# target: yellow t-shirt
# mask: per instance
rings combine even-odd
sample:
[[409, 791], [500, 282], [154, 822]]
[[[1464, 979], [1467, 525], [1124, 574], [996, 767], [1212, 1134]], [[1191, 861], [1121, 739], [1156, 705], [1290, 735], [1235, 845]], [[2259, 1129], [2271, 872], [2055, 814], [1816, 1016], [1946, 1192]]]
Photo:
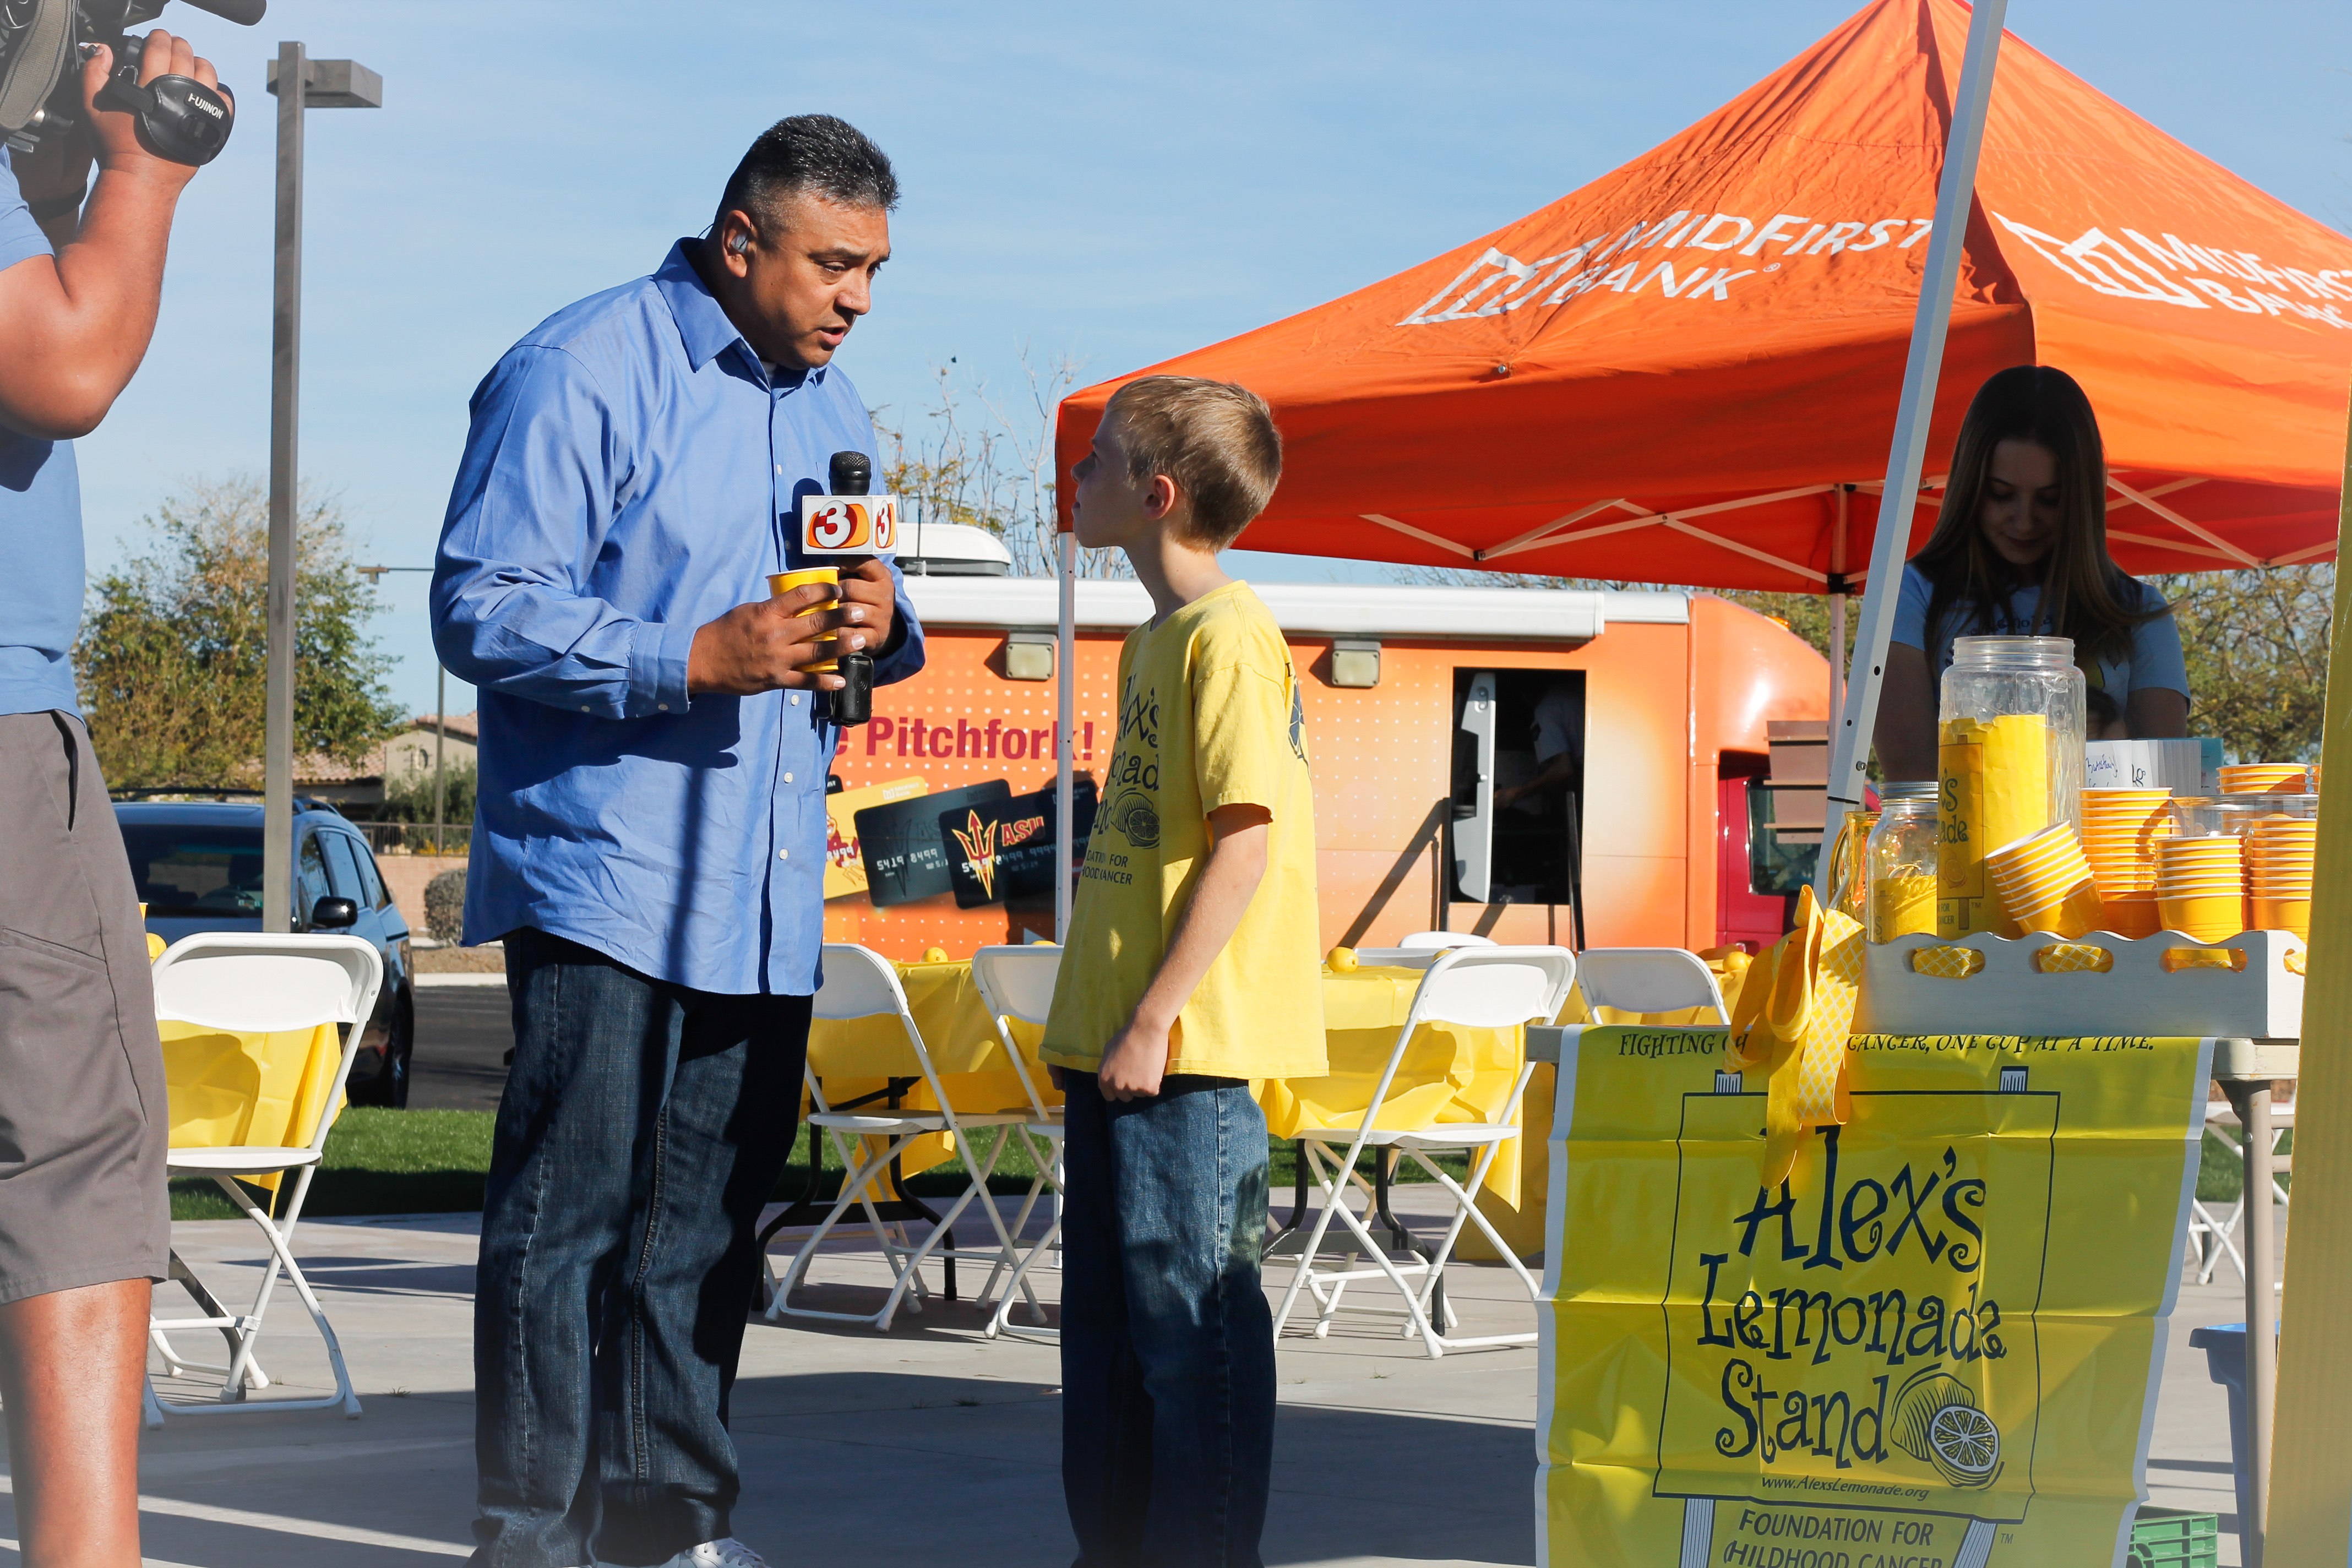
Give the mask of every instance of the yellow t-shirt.
[[1312, 796], [1300, 693], [1285, 639], [1272, 616], [1244, 583], [1233, 582], [1129, 634], [1120, 653], [1120, 726], [1086, 856], [1042, 1052], [1048, 1063], [1096, 1071], [1108, 1040], [1126, 1024], [1158, 968], [1212, 845], [1208, 814], [1229, 804], [1260, 805], [1272, 814], [1267, 870], [1235, 934], [1212, 963], [1172, 1030], [1168, 1072], [1251, 1079], [1325, 1076], [1328, 1068], [1321, 1005]]

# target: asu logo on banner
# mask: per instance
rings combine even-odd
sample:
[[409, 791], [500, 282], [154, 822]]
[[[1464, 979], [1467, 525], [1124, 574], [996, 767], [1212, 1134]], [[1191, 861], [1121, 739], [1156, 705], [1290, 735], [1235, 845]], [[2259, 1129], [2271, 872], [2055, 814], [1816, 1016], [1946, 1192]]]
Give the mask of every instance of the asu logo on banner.
[[2160, 1341], [2172, 1303], [2197, 1167], [2210, 1047], [2196, 1039], [1854, 1037], [1850, 1045], [1853, 1120], [1813, 1133], [1785, 1180], [1767, 1183], [1761, 1075], [1719, 1074], [1720, 1031], [1591, 1028], [1563, 1059], [1552, 1149], [1539, 1529], [1550, 1563], [1769, 1568], [2017, 1568], [2120, 1562], [2139, 1491]]
[[801, 552], [805, 555], [851, 554], [885, 555], [895, 552], [898, 513], [895, 496], [835, 496], [812, 494], [802, 499]]

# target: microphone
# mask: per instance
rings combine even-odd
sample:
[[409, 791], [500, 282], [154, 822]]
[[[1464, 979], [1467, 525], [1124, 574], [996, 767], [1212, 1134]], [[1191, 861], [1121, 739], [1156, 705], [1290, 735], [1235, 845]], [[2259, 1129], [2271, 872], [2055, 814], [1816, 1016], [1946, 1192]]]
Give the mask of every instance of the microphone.
[[[801, 551], [805, 557], [834, 556], [844, 568], [853, 568], [866, 560], [895, 553], [898, 520], [897, 498], [871, 495], [872, 461], [863, 451], [843, 450], [831, 455], [828, 469], [829, 493], [803, 498]], [[845, 682], [841, 689], [824, 694], [827, 714], [835, 723], [846, 727], [865, 724], [870, 720], [875, 663], [869, 654], [861, 652], [838, 655], [837, 671]]]

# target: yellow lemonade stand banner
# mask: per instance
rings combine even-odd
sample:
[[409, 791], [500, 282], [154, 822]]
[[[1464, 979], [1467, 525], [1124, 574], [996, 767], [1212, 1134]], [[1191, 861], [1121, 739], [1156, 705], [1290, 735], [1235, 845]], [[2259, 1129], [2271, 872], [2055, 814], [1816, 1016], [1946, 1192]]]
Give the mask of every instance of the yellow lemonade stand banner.
[[2180, 1273], [2210, 1071], [2210, 1042], [2194, 1039], [1855, 1037], [1851, 1044], [1852, 1121], [1811, 1136], [1786, 1181], [1766, 1187], [1765, 1093], [1760, 1075], [1720, 1075], [1722, 1030], [1591, 1027], [1564, 1047], [1550, 1153], [1549, 1273], [1538, 1425], [1540, 1563], [1655, 1568], [2018, 1568], [2122, 1563], [2142, 1481], [2166, 1329]]

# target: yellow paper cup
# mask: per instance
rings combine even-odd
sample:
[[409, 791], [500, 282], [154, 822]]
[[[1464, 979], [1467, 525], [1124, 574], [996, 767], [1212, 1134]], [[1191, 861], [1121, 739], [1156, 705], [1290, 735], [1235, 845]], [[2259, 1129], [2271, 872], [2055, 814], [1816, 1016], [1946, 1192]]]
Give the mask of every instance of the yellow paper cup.
[[2183, 897], [2159, 896], [2158, 906], [2163, 927], [2205, 942], [2220, 942], [2245, 929], [2243, 899], [2221, 895], [2197, 895]]
[[2288, 931], [2302, 940], [2309, 941], [2309, 898], [2272, 900], [2258, 897], [2250, 902], [2250, 930]]
[[2102, 899], [2087, 879], [2068, 891], [2054, 903], [2018, 911], [2013, 915], [2024, 931], [2053, 933], [2072, 940], [2105, 927], [2106, 917]]
[[[839, 569], [835, 567], [814, 567], [769, 574], [768, 580], [773, 597], [801, 587], [813, 584], [833, 585], [836, 590], [835, 597], [838, 603]], [[837, 660], [828, 659], [798, 667], [803, 672], [828, 672], [837, 668]], [[814, 640], [823, 644], [836, 641], [836, 634], [827, 634]]]
[[2135, 891], [2103, 896], [2107, 917], [2106, 929], [2124, 938], [2137, 940], [2155, 936], [2162, 926], [2156, 895], [2151, 891]]
[[2304, 764], [2252, 763], [2224, 765], [2218, 770], [2219, 787], [2225, 794], [2253, 794], [2305, 793], [2309, 772]]

